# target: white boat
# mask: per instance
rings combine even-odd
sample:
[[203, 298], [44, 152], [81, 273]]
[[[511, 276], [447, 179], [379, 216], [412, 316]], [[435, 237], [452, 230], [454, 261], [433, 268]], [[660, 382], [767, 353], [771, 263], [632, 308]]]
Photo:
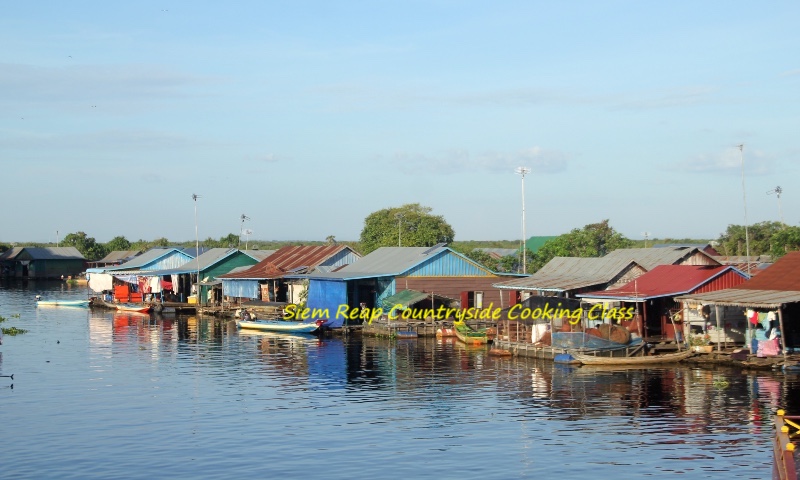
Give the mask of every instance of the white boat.
[[300, 322], [277, 320], [237, 320], [237, 328], [254, 329], [264, 331], [302, 333], [315, 333], [324, 322], [322, 319], [315, 322]]
[[89, 300], [37, 300], [37, 305], [44, 306], [60, 306], [83, 307], [88, 307], [89, 303]]

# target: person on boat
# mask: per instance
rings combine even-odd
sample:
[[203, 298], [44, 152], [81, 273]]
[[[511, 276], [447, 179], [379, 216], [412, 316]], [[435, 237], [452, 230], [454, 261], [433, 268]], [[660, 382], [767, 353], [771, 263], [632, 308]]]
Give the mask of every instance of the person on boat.
[[241, 314], [241, 317], [242, 321], [251, 321], [251, 317], [250, 313], [246, 310], [243, 310]]

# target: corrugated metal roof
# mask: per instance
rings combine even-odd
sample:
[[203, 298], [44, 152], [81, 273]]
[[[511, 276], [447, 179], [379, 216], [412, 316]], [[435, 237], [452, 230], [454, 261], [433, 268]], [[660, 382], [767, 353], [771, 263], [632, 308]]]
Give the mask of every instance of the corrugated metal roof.
[[348, 245], [322, 245], [320, 246], [288, 246], [280, 248], [259, 263], [244, 271], [222, 275], [216, 278], [229, 279], [266, 279], [283, 277], [285, 273], [292, 271], [312, 270], [344, 250], [353, 251]]
[[747, 307], [758, 308], [779, 308], [782, 304], [800, 302], [800, 291], [768, 290], [759, 290], [743, 289], [741, 287], [732, 288], [708, 293], [698, 294], [692, 294], [675, 297], [675, 300], [727, 306]]
[[236, 248], [211, 248], [196, 258], [188, 261], [176, 268], [153, 271], [151, 275], [175, 275], [196, 272], [199, 270], [203, 271], [213, 266], [238, 251]]
[[25, 247], [13, 247], [0, 254], [0, 261], [7, 260], [13, 260], [17, 255], [23, 251]]
[[555, 257], [534, 274], [528, 277], [492, 284], [498, 288], [526, 290], [565, 291], [605, 284], [611, 281], [624, 271], [637, 263], [629, 259], [619, 258], [611, 258], [607, 256], [602, 258], [590, 257], [586, 258], [578, 257]]
[[141, 253], [137, 250], [126, 250], [121, 251], [113, 251], [101, 259], [91, 263], [114, 263], [121, 262], [127, 259], [133, 258]]
[[336, 273], [350, 274], [359, 273], [368, 274], [372, 276], [381, 276], [396, 275], [404, 272], [418, 264], [436, 256], [443, 251], [452, 251], [446, 247], [441, 247], [431, 251], [430, 247], [381, 247], [355, 262], [343, 268]]
[[24, 251], [34, 260], [55, 260], [76, 259], [85, 260], [85, 257], [74, 247], [14, 247], [0, 255], [0, 260], [12, 260]]
[[265, 259], [277, 267], [285, 271], [295, 270], [300, 267], [306, 267], [309, 271], [313, 269], [341, 251], [346, 249], [352, 251], [348, 245], [322, 245], [320, 246], [286, 246], [279, 249]]
[[632, 248], [615, 250], [607, 254], [604, 258], [611, 258], [631, 260], [634, 261], [649, 271], [659, 265], [669, 265], [676, 264], [698, 252], [706, 256], [711, 260], [717, 263], [710, 255], [695, 247], [680, 247], [670, 246], [661, 248]]
[[800, 251], [796, 251], [788, 253], [750, 280], [736, 288], [758, 290], [775, 290], [800, 291]]
[[693, 291], [708, 282], [728, 271], [735, 271], [744, 278], [747, 276], [730, 266], [704, 266], [682, 265], [661, 265], [617, 289], [597, 291], [576, 295], [582, 298], [603, 298], [623, 300], [640, 300], [668, 296], [673, 296]]
[[282, 278], [286, 272], [273, 264], [268, 260], [264, 260], [253, 266], [241, 270], [235, 269], [228, 273], [215, 277], [224, 280], [243, 280], [266, 279]]
[[276, 252], [276, 250], [255, 250], [252, 249], [248, 250], [242, 250], [242, 252], [254, 259], [260, 262]]
[[144, 266], [153, 262], [174, 252], [179, 252], [183, 253], [181, 249], [166, 247], [158, 247], [147, 251], [129, 261], [117, 266], [107, 268], [108, 271], [127, 270], [137, 270]]

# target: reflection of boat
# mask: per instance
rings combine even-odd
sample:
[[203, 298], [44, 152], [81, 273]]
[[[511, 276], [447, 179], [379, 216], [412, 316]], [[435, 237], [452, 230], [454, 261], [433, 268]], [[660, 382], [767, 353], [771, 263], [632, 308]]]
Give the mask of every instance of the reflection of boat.
[[791, 441], [800, 435], [800, 417], [794, 416], [786, 416], [784, 410], [779, 410], [774, 418], [775, 431], [773, 434], [773, 474], [772, 478], [782, 480], [797, 480], [798, 476], [796, 462], [794, 456], [794, 445]]
[[114, 304], [116, 309], [119, 311], [130, 312], [146, 313], [150, 311], [151, 307], [150, 305], [139, 304], [127, 303], [120, 303], [118, 304]]
[[61, 306], [84, 307], [88, 307], [89, 303], [89, 299], [85, 300], [37, 300], [37, 305], [44, 306]]
[[680, 352], [651, 355], [634, 356], [630, 357], [601, 356], [589, 355], [571, 351], [570, 354], [574, 359], [585, 365], [640, 365], [678, 362], [694, 354], [689, 350], [679, 351]]
[[324, 322], [324, 320], [318, 320], [315, 322], [297, 322], [277, 320], [237, 320], [237, 328], [254, 329], [264, 331], [300, 333], [315, 333]]
[[460, 341], [467, 344], [478, 345], [482, 345], [488, 343], [488, 337], [486, 329], [474, 330], [463, 322], [455, 321], [454, 324], [455, 334]]

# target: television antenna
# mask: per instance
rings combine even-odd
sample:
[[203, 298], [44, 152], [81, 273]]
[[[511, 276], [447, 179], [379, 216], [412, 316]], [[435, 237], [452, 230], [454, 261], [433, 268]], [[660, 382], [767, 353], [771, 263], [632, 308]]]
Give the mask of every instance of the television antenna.
[[642, 232], [643, 238], [644, 236], [645, 248], [648, 248], [647, 242], [650, 237], [650, 232], [644, 231], [646, 232]]
[[783, 191], [781, 187], [780, 186], [776, 186], [775, 188], [767, 192], [767, 194], [776, 194], [778, 202], [780, 220], [782, 225], [785, 225], [783, 216], [782, 212], [781, 201], [781, 195]]

